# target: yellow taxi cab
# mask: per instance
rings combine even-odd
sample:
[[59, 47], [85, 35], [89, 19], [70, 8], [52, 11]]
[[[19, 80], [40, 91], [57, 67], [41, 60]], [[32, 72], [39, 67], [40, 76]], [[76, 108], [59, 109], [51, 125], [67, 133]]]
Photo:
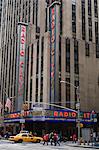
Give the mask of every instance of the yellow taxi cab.
[[34, 136], [28, 133], [20, 133], [14, 136], [10, 136], [9, 139], [11, 141], [22, 143], [23, 142], [37, 142], [38, 143], [44, 140], [43, 139], [42, 137]]

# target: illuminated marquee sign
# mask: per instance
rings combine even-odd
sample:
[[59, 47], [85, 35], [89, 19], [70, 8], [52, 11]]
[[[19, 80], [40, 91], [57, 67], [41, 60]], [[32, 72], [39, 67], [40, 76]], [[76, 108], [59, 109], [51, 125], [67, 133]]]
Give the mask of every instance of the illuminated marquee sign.
[[[54, 117], [58, 117], [69, 118], [77, 118], [77, 113], [76, 112], [66, 111], [54, 111], [53, 114]], [[91, 113], [89, 112], [81, 112], [81, 118], [86, 119], [90, 119], [91, 115]]]
[[[23, 117], [31, 120], [35, 117], [35, 118], [38, 117], [42, 119], [42, 117], [45, 117], [45, 120], [61, 120], [59, 121], [63, 120], [76, 121], [77, 117], [77, 112], [72, 111], [68, 111], [54, 110], [56, 111], [52, 110], [45, 110], [43, 111], [45, 112], [41, 111], [27, 110], [29, 111], [25, 111], [22, 113], [18, 112], [11, 114], [5, 115], [5, 119], [13, 119], [11, 120]], [[91, 117], [91, 113], [89, 112], [81, 112], [82, 114], [82, 121], [89, 122], [87, 121], [92, 122]]]
[[72, 118], [76, 118], [77, 117], [77, 113], [75, 112], [71, 112], [63, 111], [65, 112], [61, 111], [54, 111], [53, 116], [55, 117], [59, 117]]

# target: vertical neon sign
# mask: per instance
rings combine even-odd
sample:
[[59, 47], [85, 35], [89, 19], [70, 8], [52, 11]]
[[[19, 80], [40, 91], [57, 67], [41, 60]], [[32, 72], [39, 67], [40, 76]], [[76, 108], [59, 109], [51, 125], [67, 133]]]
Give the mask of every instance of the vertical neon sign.
[[58, 99], [59, 87], [58, 89], [59, 85], [59, 66], [58, 68], [59, 64], [59, 43], [60, 27], [60, 2], [56, 1], [55, 1], [50, 5], [49, 10], [49, 16], [50, 14], [49, 20], [50, 18], [49, 22], [50, 36], [50, 102], [55, 103]]
[[25, 84], [25, 66], [26, 62], [25, 64], [26, 59], [25, 61], [26, 55], [26, 38], [27, 24], [20, 22], [18, 24], [18, 41], [17, 56], [17, 65], [16, 70], [17, 68], [16, 73], [16, 78], [17, 78], [16, 80], [17, 92], [16, 94], [18, 98], [17, 97], [17, 102], [16, 106], [17, 104], [17, 109], [20, 110], [22, 106], [24, 99], [24, 92], [25, 92], [24, 90], [25, 86], [24, 88]]
[[55, 18], [56, 20], [55, 15], [55, 7], [51, 7], [50, 10], [50, 101], [53, 102], [54, 102], [55, 96], [55, 48], [56, 36], [55, 29], [56, 25], [56, 21]]
[[24, 72], [25, 58], [25, 51], [26, 37], [26, 26], [22, 25], [21, 28], [20, 44], [20, 53], [19, 58], [20, 56], [19, 70], [19, 82], [18, 91], [19, 95], [22, 95], [24, 91]]

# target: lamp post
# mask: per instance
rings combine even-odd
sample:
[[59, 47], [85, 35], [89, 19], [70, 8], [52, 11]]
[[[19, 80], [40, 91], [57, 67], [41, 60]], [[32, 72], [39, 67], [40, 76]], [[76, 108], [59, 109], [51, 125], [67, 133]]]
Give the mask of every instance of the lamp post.
[[63, 83], [68, 84], [72, 86], [76, 89], [77, 99], [76, 107], [77, 109], [77, 115], [78, 113], [77, 118], [78, 126], [77, 124], [78, 132], [78, 142], [80, 139], [80, 104], [79, 93], [80, 95], [79, 90], [79, 86], [75, 86], [75, 85], [67, 81], [61, 80], [60, 83]]

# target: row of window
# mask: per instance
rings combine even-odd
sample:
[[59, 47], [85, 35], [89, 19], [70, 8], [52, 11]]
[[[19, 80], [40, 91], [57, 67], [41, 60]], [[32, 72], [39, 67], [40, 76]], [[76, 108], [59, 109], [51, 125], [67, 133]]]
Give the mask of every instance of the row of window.
[[[88, 30], [89, 34], [89, 41], [92, 41], [92, 7], [91, 0], [88, 0], [88, 24], [89, 32]], [[85, 16], [85, 0], [82, 0], [82, 39], [85, 40], [86, 36], [86, 30], [85, 23], [86, 25]], [[97, 0], [94, 0], [94, 13], [96, 18], [98, 18], [98, 7]], [[96, 43], [98, 43], [98, 22], [99, 21], [95, 22], [95, 35]]]
[[[77, 23], [76, 18], [76, 1], [74, 0], [72, 0], [72, 34], [73, 38], [76, 38], [76, 21]], [[86, 26], [85, 15], [85, 0], [81, 0], [82, 17], [82, 39], [85, 40], [86, 40], [86, 28], [85, 24]], [[88, 18], [89, 32], [88, 30], [89, 34], [89, 41], [92, 41], [92, 7], [91, 0], [88, 0]], [[63, 2], [64, 1], [60, 0], [61, 1], [60, 10], [60, 34], [62, 34], [62, 21], [63, 17], [62, 19], [63, 11]], [[98, 7], [97, 0], [94, 0], [94, 13], [96, 18], [98, 18]], [[95, 25], [95, 32], [96, 30], [95, 34], [96, 38], [96, 43], [98, 40], [98, 35], [97, 37], [98, 30], [96, 29], [98, 29]], [[45, 20], [46, 24], [46, 28], [45, 31], [47, 31], [47, 8], [46, 10], [46, 20], [45, 18], [46, 22]], [[47, 3], [48, 5], [48, 0]], [[98, 25], [98, 20], [97, 23]], [[96, 25], [96, 22], [95, 23]]]
[[[37, 49], [36, 64], [36, 96], [35, 94], [36, 98], [36, 103], [38, 100], [38, 81], [39, 83], [38, 78], [39, 68], [39, 64], [41, 65], [40, 69], [41, 67], [40, 73], [41, 75], [40, 90], [41, 88], [40, 93], [40, 102], [42, 102], [43, 96], [43, 75], [42, 77], [43, 71], [43, 59], [44, 55], [43, 57], [44, 53], [43, 55], [44, 45], [44, 37], [42, 37], [41, 42], [41, 43], [40, 42], [40, 40], [37, 41]], [[32, 101], [32, 94], [33, 86], [32, 88], [33, 82], [33, 63], [34, 57], [33, 59], [34, 52], [33, 45], [35, 44], [32, 44], [31, 47], [28, 47], [28, 51], [27, 56], [28, 54], [27, 59], [27, 75], [29, 71], [29, 60], [31, 63], [30, 76], [31, 80], [30, 78], [30, 83], [28, 81], [28, 75], [27, 77], [27, 88], [26, 92], [27, 90], [26, 94], [27, 100], [28, 98], [28, 92], [30, 93], [30, 101]], [[39, 56], [40, 50], [39, 48], [40, 44], [41, 44], [41, 55], [42, 56]], [[30, 84], [30, 90], [29, 92], [28, 89], [29, 85], [28, 84]], [[41, 58], [42, 59], [38, 58], [41, 57]], [[30, 55], [30, 59], [29, 57]], [[39, 61], [41, 60], [41, 62]]]
[[[89, 43], [85, 42], [85, 54], [86, 56], [90, 56], [90, 47]], [[96, 58], [99, 58], [99, 44], [96, 44]]]

